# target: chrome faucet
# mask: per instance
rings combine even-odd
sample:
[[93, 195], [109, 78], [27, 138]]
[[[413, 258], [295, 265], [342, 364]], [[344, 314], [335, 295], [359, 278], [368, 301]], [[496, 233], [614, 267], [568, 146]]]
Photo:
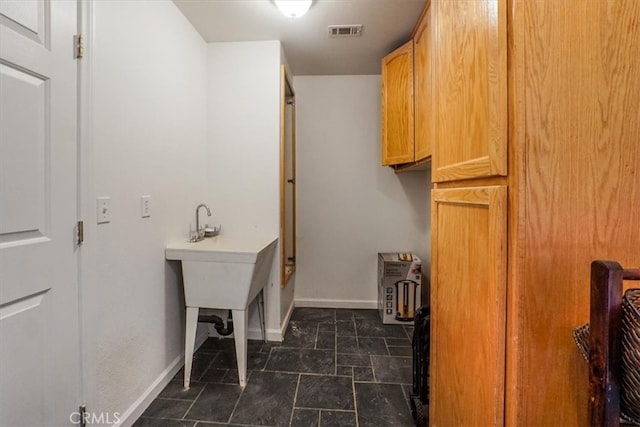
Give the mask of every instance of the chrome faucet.
[[199, 212], [201, 208], [205, 208], [207, 213], [207, 216], [211, 216], [211, 212], [209, 208], [206, 204], [199, 204], [196, 209], [196, 233], [194, 237], [192, 237], [192, 241], [196, 242], [204, 240], [205, 236], [205, 232], [204, 227], [203, 227], [202, 231], [199, 224]]

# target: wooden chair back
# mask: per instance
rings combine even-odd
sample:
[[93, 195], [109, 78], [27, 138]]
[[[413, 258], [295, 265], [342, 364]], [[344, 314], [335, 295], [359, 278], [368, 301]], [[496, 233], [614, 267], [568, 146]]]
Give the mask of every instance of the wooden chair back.
[[623, 280], [640, 280], [640, 269], [623, 269], [617, 262], [596, 260], [591, 265], [590, 323], [589, 344], [589, 386], [590, 390], [589, 411], [590, 422], [592, 426], [620, 426], [620, 394], [622, 355], [621, 335], [623, 286]]

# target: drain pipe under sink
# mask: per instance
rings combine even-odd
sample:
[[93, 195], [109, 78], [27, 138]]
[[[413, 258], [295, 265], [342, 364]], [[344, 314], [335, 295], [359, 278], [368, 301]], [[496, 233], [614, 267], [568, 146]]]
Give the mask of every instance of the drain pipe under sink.
[[232, 312], [230, 309], [228, 312], [228, 316], [225, 328], [225, 323], [222, 318], [216, 315], [203, 314], [198, 316], [198, 322], [207, 323], [213, 323], [215, 328], [219, 335], [223, 336], [227, 336], [233, 333], [233, 323]]

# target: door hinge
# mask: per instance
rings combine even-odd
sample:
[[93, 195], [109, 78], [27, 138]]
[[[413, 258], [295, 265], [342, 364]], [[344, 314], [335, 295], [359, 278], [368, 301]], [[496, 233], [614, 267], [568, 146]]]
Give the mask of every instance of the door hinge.
[[83, 58], [84, 52], [84, 39], [82, 34], [79, 34], [74, 36], [74, 59], [79, 59]]
[[78, 412], [80, 416], [79, 423], [78, 423], [80, 427], [86, 427], [86, 418], [87, 420], [86, 413], [86, 406], [85, 404], [81, 404], [79, 407], [79, 411]]
[[84, 236], [83, 221], [81, 220], [80, 219], [77, 223], [77, 244], [80, 245], [82, 244], [84, 240]]

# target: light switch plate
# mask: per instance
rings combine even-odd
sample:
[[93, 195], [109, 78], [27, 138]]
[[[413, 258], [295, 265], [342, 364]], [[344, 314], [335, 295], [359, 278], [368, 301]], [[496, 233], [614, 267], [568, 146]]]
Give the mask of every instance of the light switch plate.
[[151, 197], [150, 195], [145, 195], [141, 196], [141, 216], [142, 218], [146, 218], [151, 216], [151, 207], [150, 203]]
[[108, 223], [111, 221], [110, 197], [99, 197], [95, 200], [97, 200], [97, 224]]

